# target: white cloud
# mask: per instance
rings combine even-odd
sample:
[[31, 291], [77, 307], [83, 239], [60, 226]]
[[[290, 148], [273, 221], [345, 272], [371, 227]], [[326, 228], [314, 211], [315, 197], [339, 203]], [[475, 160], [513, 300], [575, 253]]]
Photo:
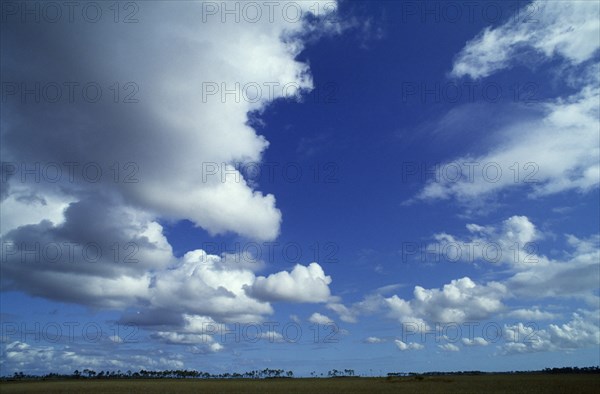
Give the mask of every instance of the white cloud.
[[489, 343], [484, 338], [480, 337], [474, 337], [473, 339], [465, 338], [462, 339], [463, 344], [466, 346], [487, 346]]
[[353, 303], [349, 306], [343, 305], [337, 297], [330, 297], [330, 302], [326, 304], [326, 308], [332, 310], [337, 314], [341, 321], [349, 323], [357, 323], [359, 315], [371, 315], [380, 312], [386, 308], [386, 301], [382, 294], [386, 294], [401, 287], [400, 285], [392, 285], [379, 288], [373, 293], [365, 295], [361, 301]]
[[[206, 322], [252, 322], [274, 312], [268, 301], [273, 298], [305, 302], [327, 302], [331, 280], [317, 263], [257, 279], [254, 273], [262, 264], [230, 264], [232, 255], [212, 256], [201, 250], [190, 250], [182, 258], [176, 258], [160, 223], [188, 220], [212, 234], [234, 233], [248, 239], [270, 240], [278, 236], [282, 218], [273, 195], [260, 192], [233, 167], [234, 163], [260, 162], [269, 142], [251, 126], [250, 113], [259, 113], [277, 99], [298, 99], [300, 93], [314, 88], [308, 64], [297, 60], [307, 34], [312, 39], [325, 32], [338, 32], [335, 22], [323, 23], [321, 19], [290, 22], [279, 12], [271, 22], [267, 16], [256, 23], [222, 23], [218, 15], [201, 24], [197, 18], [203, 15], [201, 2], [182, 3], [177, 6], [159, 2], [142, 4], [143, 20], [136, 24], [90, 23], [57, 24], [50, 31], [47, 26], [16, 24], [2, 38], [12, 50], [3, 66], [3, 76], [10, 80], [34, 84], [38, 81], [80, 81], [80, 86], [91, 80], [103, 89], [102, 100], [92, 105], [77, 95], [75, 102], [23, 104], [20, 100], [3, 102], [1, 158], [6, 162], [25, 163], [29, 169], [36, 163], [75, 163], [74, 176], [66, 166], [57, 182], [36, 181], [32, 175], [23, 180], [19, 172], [2, 182], [2, 244], [15, 247], [1, 257], [1, 290], [22, 291], [35, 296], [98, 308], [137, 309], [140, 322], [155, 331], [157, 323], [169, 325], [157, 331], [159, 339], [176, 343], [193, 343], [203, 339], [201, 329], [191, 327]], [[56, 263], [43, 256], [34, 270], [24, 262], [20, 245], [37, 242], [41, 245], [98, 245], [102, 256], [90, 263], [79, 249], [72, 262], [68, 261], [66, 249]], [[117, 81], [124, 96], [137, 89], [136, 103], [113, 102], [112, 91]], [[90, 181], [81, 169], [90, 163], [103, 174], [98, 182]], [[261, 100], [254, 101], [244, 97], [246, 83], [260, 88]], [[236, 90], [236, 94], [206, 96], [207, 83], [214, 87]], [[335, 10], [336, 2], [327, 2], [328, 7], [319, 6], [320, 18]], [[299, 2], [305, 16], [311, 13], [315, 4]], [[255, 292], [268, 300], [255, 298], [246, 292], [256, 284]], [[212, 343], [207, 351], [219, 350], [219, 344]], [[293, 286], [289, 290], [281, 286], [280, 279]], [[298, 87], [284, 90], [283, 85]]]
[[[473, 154], [455, 158], [447, 162], [438, 164], [442, 175], [428, 181], [416, 198], [425, 200], [455, 199], [463, 203], [476, 203], [478, 199], [490, 197], [505, 189], [527, 188], [531, 199], [571, 190], [584, 193], [596, 188], [600, 183], [600, 149], [598, 145], [598, 110], [597, 103], [600, 98], [600, 89], [593, 83], [570, 96], [538, 104], [527, 119], [514, 120], [493, 134], [493, 138], [498, 141], [488, 152], [479, 155]], [[459, 168], [461, 177], [457, 178], [452, 175], [444, 175], [448, 168]]]
[[[535, 50], [535, 59], [550, 60], [557, 55], [566, 60], [568, 66], [552, 66], [554, 71], [572, 67], [574, 76], [563, 78], [570, 87], [578, 89], [577, 93], [549, 100], [530, 103], [525, 106], [510, 106], [506, 108], [495, 108], [496, 116], [503, 120], [500, 126], [491, 131], [487, 143], [489, 147], [484, 154], [468, 154], [440, 164], [440, 168], [459, 166], [462, 177], [442, 176], [428, 182], [416, 198], [426, 200], [455, 199], [469, 207], [487, 205], [491, 199], [504, 189], [523, 187], [528, 189], [531, 199], [571, 190], [584, 193], [597, 188], [600, 183], [600, 148], [598, 144], [598, 102], [600, 95], [597, 64], [588, 64], [600, 47], [599, 3], [582, 1], [575, 2], [549, 1], [534, 3], [521, 10], [519, 15], [532, 15], [531, 7], [535, 7], [534, 17], [538, 22], [524, 23], [516, 18], [495, 29], [487, 28], [473, 40], [468, 42], [455, 61], [452, 75], [458, 77], [468, 75], [475, 79], [488, 76], [499, 70], [511, 67], [517, 59], [528, 58], [527, 51]], [[461, 109], [465, 122], [478, 116], [481, 107], [476, 103]], [[441, 124], [439, 128], [446, 129], [448, 124]]]
[[404, 285], [400, 283], [395, 283], [397, 284], [393, 284], [380, 287], [376, 289], [374, 293], [377, 294], [383, 295], [391, 293], [405, 286], [406, 285]]
[[186, 344], [191, 345], [206, 344], [210, 344], [214, 342], [213, 338], [209, 335], [195, 334], [184, 333], [170, 332], [158, 331], [152, 336], [167, 343], [172, 344]]
[[315, 312], [310, 316], [308, 320], [310, 323], [322, 325], [327, 325], [333, 323], [333, 319], [319, 313]]
[[[114, 352], [113, 346], [96, 348], [92, 351], [85, 347], [59, 346], [47, 346], [36, 344], [30, 344], [18, 341], [0, 344], [3, 356], [2, 365], [2, 371], [25, 371], [32, 374], [44, 374], [50, 371], [70, 374], [76, 369], [83, 372], [83, 369], [121, 371], [131, 370], [135, 371], [140, 369], [153, 370], [179, 369], [183, 368], [184, 364], [180, 356], [162, 351], [144, 350], [138, 351], [133, 355], [127, 352]], [[122, 346], [122, 344], [115, 344], [114, 346]]]
[[468, 42], [455, 61], [452, 74], [458, 77], [468, 75], [474, 79], [485, 77], [499, 70], [510, 67], [521, 58], [527, 58], [527, 50], [534, 49], [538, 58], [542, 54], [547, 60], [557, 55], [574, 64], [579, 64], [589, 59], [600, 47], [600, 30], [598, 21], [600, 17], [598, 2], [582, 1], [536, 1], [520, 10], [515, 18], [511, 18], [508, 22], [497, 28], [486, 28], [476, 37]]
[[506, 292], [505, 286], [500, 283], [492, 282], [485, 285], [478, 285], [468, 277], [453, 280], [448, 284], [444, 285], [442, 289], [426, 289], [420, 286], [415, 286], [413, 294], [414, 298], [407, 301], [395, 295], [385, 299], [388, 307], [388, 315], [402, 323], [411, 323], [423, 329], [427, 329], [427, 323], [457, 323], [483, 319], [502, 310], [504, 306], [501, 301]]
[[[146, 213], [119, 205], [109, 207], [110, 201], [98, 197], [92, 200], [80, 201], [69, 205], [64, 214], [64, 220], [59, 225], [46, 221], [20, 227], [2, 236], [3, 246], [2, 283], [4, 289], [8, 287], [46, 298], [98, 307], [121, 308], [135, 304], [141, 299], [147, 299], [152, 278], [151, 271], [163, 269], [177, 260], [173, 257], [171, 247], [162, 233], [162, 227]], [[27, 250], [38, 251], [28, 255]], [[31, 269], [34, 263], [36, 270]]]
[[439, 348], [445, 351], [456, 352], [460, 351], [460, 349], [458, 346], [451, 343], [445, 343], [447, 344], [438, 345]]
[[374, 344], [386, 342], [386, 340], [378, 337], [376, 337], [370, 336], [372, 337], [368, 337], [363, 341], [366, 343], [370, 344]]
[[[297, 302], [326, 302], [330, 295], [328, 284], [332, 281], [315, 262], [307, 267], [299, 265], [290, 273], [285, 271], [257, 278], [251, 266], [237, 263], [235, 256], [226, 255], [222, 256], [210, 255], [202, 250], [189, 251], [178, 260], [174, 257], [158, 223], [147, 221], [147, 216], [136, 211], [123, 211], [96, 213], [97, 217], [82, 216], [76, 223], [69, 223], [74, 216], [71, 211], [80, 207], [72, 206], [67, 212], [67, 222], [77, 235], [90, 236], [108, 250], [113, 240], [99, 241], [104, 231], [120, 240], [138, 240], [137, 263], [115, 264], [110, 254], [103, 260], [94, 264], [80, 261], [73, 264], [41, 262], [34, 271], [30, 269], [31, 264], [22, 264], [18, 252], [3, 260], [2, 272], [21, 288], [39, 296], [103, 308], [136, 308], [143, 313], [131, 316], [133, 321], [154, 331], [156, 324], [169, 324], [169, 329], [160, 328], [153, 337], [163, 342], [195, 345], [198, 351], [211, 351], [218, 348], [205, 335], [214, 334], [222, 328], [221, 323], [257, 322], [274, 312], [269, 301], [256, 298], [246, 290], [257, 284], [258, 294], [272, 298], [293, 300]], [[59, 243], [66, 231], [47, 222], [37, 226], [23, 227], [11, 233], [15, 242], [33, 239], [38, 242], [48, 241]], [[86, 226], [90, 221], [98, 225], [92, 230]], [[94, 211], [83, 209], [88, 214]]]
[[[571, 249], [564, 252], [565, 257], [561, 259], [551, 259], [541, 254], [537, 240], [545, 237], [526, 216], [513, 216], [498, 224], [482, 226], [474, 224], [467, 225], [468, 237], [460, 237], [445, 233], [435, 234], [436, 243], [428, 246], [428, 250], [433, 250], [444, 255], [451, 255], [451, 262], [457, 254], [454, 250], [460, 250], [460, 260], [471, 262], [481, 262], [491, 267], [504, 263], [508, 265], [512, 275], [501, 283], [505, 289], [499, 293], [503, 298], [514, 297], [542, 298], [549, 297], [577, 297], [594, 301], [597, 288], [597, 278], [600, 273], [600, 235], [594, 235], [586, 239], [580, 239], [571, 235], [566, 235], [567, 242]], [[536, 310], [521, 310], [509, 312], [509, 316], [520, 317], [526, 319], [550, 319], [556, 316]], [[452, 245], [452, 253], [448, 252]]]
[[196, 345], [190, 346], [188, 349], [189, 352], [193, 354], [204, 354], [215, 353], [220, 351], [224, 349], [224, 346], [217, 342], [212, 342], [214, 343], [208, 343], [200, 346]]
[[[183, 323], [178, 327], [178, 332], [187, 334], [211, 337], [218, 334], [223, 334], [227, 329], [225, 324], [217, 322], [211, 316], [195, 315], [191, 315], [186, 313], [182, 313]], [[207, 339], [207, 338], [200, 337], [200, 339]], [[211, 342], [210, 337], [207, 341]]]
[[420, 350], [424, 348], [424, 345], [414, 342], [410, 343], [406, 343], [400, 340], [395, 339], [397, 340], [394, 340], [395, 345], [402, 351], [415, 350]]
[[539, 310], [537, 307], [533, 309], [520, 309], [514, 310], [508, 313], [508, 316], [513, 317], [524, 320], [530, 321], [534, 321], [555, 319], [558, 317], [556, 314]]
[[561, 325], [553, 324], [549, 324], [548, 331], [551, 342], [556, 346], [562, 349], [571, 349], [590, 346], [591, 345], [600, 345], [600, 328], [598, 324], [598, 314], [584, 314], [574, 313], [571, 321]]
[[[597, 279], [600, 274], [600, 235], [582, 239], [566, 234], [567, 245], [571, 248], [562, 252], [563, 259], [558, 260], [550, 259], [542, 255], [534, 242], [547, 236], [540, 232], [532, 221], [526, 216], [513, 216], [495, 225], [466, 224], [468, 237], [460, 237], [444, 233], [434, 236], [440, 244], [453, 242], [464, 247], [462, 251], [480, 249], [487, 244], [495, 244], [504, 257], [489, 266], [502, 268], [498, 271], [504, 279], [497, 281], [478, 282], [468, 277], [452, 280], [439, 288], [414, 287], [412, 298], [403, 298], [396, 294], [385, 296], [378, 293], [366, 295], [362, 301], [354, 303], [350, 306], [327, 306], [341, 316], [347, 315], [357, 319], [361, 316], [382, 313], [395, 320], [412, 333], [432, 331], [436, 324], [452, 323], [459, 324], [471, 321], [480, 321], [491, 318], [502, 319], [512, 317], [534, 322], [558, 319], [560, 315], [541, 310], [539, 306], [511, 309], [506, 303], [512, 300], [534, 299], [543, 300], [549, 298], [555, 300], [580, 299], [592, 305], [597, 305]], [[478, 337], [462, 341], [467, 346], [483, 346], [488, 343]], [[507, 345], [517, 352], [522, 345]], [[526, 243], [534, 243], [534, 248], [523, 248]], [[508, 267], [498, 265], [505, 262]], [[515, 249], [515, 242], [520, 247]]]
[[246, 322], [259, 320], [262, 315], [273, 313], [272, 307], [267, 303], [249, 297], [244, 290], [246, 286], [251, 286], [255, 280], [253, 271], [236, 268], [227, 270], [222, 268], [228, 266], [221, 263], [219, 256], [209, 255], [200, 249], [186, 253], [175, 267], [156, 276], [150, 300], [153, 308], [179, 311], [183, 313], [209, 316], [216, 320], [228, 322]]
[[[171, 343], [195, 344], [206, 339], [203, 335], [218, 333], [222, 328], [222, 323], [249, 323], [259, 321], [274, 311], [269, 301], [255, 298], [247, 289], [252, 288], [259, 279], [252, 270], [226, 260], [233, 257], [210, 255], [202, 250], [189, 251], [179, 259], [173, 258], [169, 249], [166, 261], [173, 262], [170, 267], [153, 266], [151, 258], [130, 265], [109, 263], [59, 265], [38, 264], [39, 269], [33, 271], [28, 269], [32, 264], [22, 264], [18, 258], [5, 262], [3, 272], [20, 281], [20, 285], [34, 293], [44, 297], [106, 308], [137, 308], [141, 313], [127, 318], [137, 324], [152, 327], [156, 324], [168, 324], [173, 327], [168, 330], [160, 329], [155, 338]], [[330, 293], [327, 285], [331, 280], [329, 276], [325, 276], [320, 266], [313, 264], [307, 267], [298, 265], [291, 273], [284, 271], [273, 274], [268, 279], [261, 277], [269, 284], [259, 294], [272, 296], [279, 299], [288, 295], [285, 291], [296, 291], [295, 302], [326, 302]], [[156, 226], [147, 226], [145, 234], [149, 249], [160, 255], [161, 238], [153, 239], [154, 235], [161, 234], [158, 223]], [[294, 280], [294, 286], [284, 289], [283, 295], [275, 292], [288, 282], [276, 282], [281, 277]], [[94, 271], [103, 272], [104, 278]]]
[[261, 338], [271, 343], [277, 342], [278, 343], [284, 342], [285, 340], [282, 334], [276, 331], [267, 331], [263, 333], [262, 332]]
[[[34, 106], [6, 104], [10, 115], [3, 118], [2, 160], [27, 163], [78, 163], [75, 180], [69, 180], [68, 168], [63, 168], [63, 175], [57, 183], [27, 181], [23, 184], [19, 175], [9, 178], [9, 195], [20, 187], [47, 200], [80, 201], [96, 191], [117, 195], [129, 204], [159, 217], [175, 220], [188, 219], [212, 234], [232, 232], [258, 240], [273, 240], [279, 233], [281, 215], [273, 195], [254, 190], [232, 166], [236, 162], [259, 162], [269, 143], [248, 124], [248, 113], [263, 110], [271, 102], [280, 98], [291, 98], [314, 87], [308, 65], [295, 59], [303, 47], [302, 34], [322, 31], [313, 24], [287, 21], [280, 12], [274, 20], [263, 18], [257, 23], [222, 23], [218, 16], [201, 23], [189, 15], [202, 15], [202, 3], [194, 2], [176, 7], [161, 3], [143, 4], [144, 21], [136, 24], [60, 24], [50, 31], [40, 26], [30, 29], [16, 25], [6, 38], [7, 42], [23, 42], [23, 36], [28, 36], [27, 45], [15, 46], [3, 72], [13, 81], [96, 81], [107, 93], [114, 80], [130, 81], [137, 90], [137, 104], [115, 105], [107, 98], [92, 106], [82, 102], [52, 104], [53, 118], [48, 118], [42, 104]], [[81, 170], [87, 162], [100, 167], [104, 175], [99, 182], [86, 182], [82, 177]], [[89, 60], [85, 62], [64, 60], [74, 52]], [[29, 58], [31, 67], [24, 71], [18, 64], [25, 58]], [[207, 95], [208, 85], [219, 89], [216, 95]], [[237, 95], [221, 96], [224, 89], [235, 90]], [[28, 213], [20, 223], [9, 223], [13, 226], [25, 223], [34, 213]], [[114, 163], [119, 163], [119, 179], [115, 180]], [[137, 182], [124, 182], [124, 177], [132, 175]], [[36, 46], [44, 38], [53, 45]], [[336, 3], [331, 1], [326, 11], [334, 11]], [[304, 16], [313, 12], [303, 4]], [[252, 98], [255, 91], [260, 95], [258, 101]], [[119, 45], [105, 45], [118, 40]], [[299, 89], [282, 89], [286, 85]]]
[[578, 313], [574, 313], [571, 320], [562, 324], [550, 324], [546, 329], [541, 329], [535, 324], [526, 324], [520, 323], [513, 325], [503, 327], [506, 334], [506, 342], [502, 348], [505, 353], [525, 353], [546, 351], [569, 350], [583, 348], [588, 348], [600, 345], [600, 330], [597, 312], [582, 311]]
[[225, 327], [223, 324], [219, 324], [213, 319], [207, 316], [182, 314], [184, 322], [182, 326], [177, 328], [177, 331], [158, 331], [150, 335], [152, 338], [168, 344], [183, 345], [192, 345], [190, 350], [194, 353], [207, 353], [216, 352], [222, 350], [223, 346], [216, 342], [214, 338], [214, 334], [222, 334]]
[[310, 302], [314, 303], [325, 302], [329, 299], [331, 294], [328, 286], [331, 282], [331, 276], [326, 276], [320, 265], [313, 262], [308, 266], [296, 265], [290, 273], [283, 271], [265, 277], [261, 276], [257, 277], [253, 285], [246, 287], [247, 292], [253, 297], [264, 300], [273, 301], [304, 302]]
[[519, 216], [515, 215], [494, 226], [483, 226], [471, 223], [466, 225], [469, 235], [465, 240], [446, 233], [441, 233], [433, 235], [437, 242], [427, 246], [428, 253], [436, 253], [441, 257], [453, 262], [460, 261], [471, 263], [483, 262], [487, 264], [496, 265], [502, 263], [508, 264], [515, 268], [527, 268], [533, 264], [544, 265], [548, 263], [547, 258], [536, 254], [536, 246], [535, 242], [544, 236], [526, 216]]
[[2, 211], [0, 227], [0, 235], [5, 235], [8, 231], [24, 225], [34, 225], [39, 223], [44, 220], [47, 220], [58, 226], [64, 222], [64, 212], [74, 199], [64, 196], [47, 193], [43, 197], [31, 195], [31, 191], [25, 188], [13, 188], [7, 198], [2, 200]]
[[357, 323], [357, 311], [347, 307], [340, 303], [329, 303], [325, 307], [335, 312], [339, 317], [341, 321], [348, 323]]
[[123, 339], [119, 336], [117, 335], [113, 335], [109, 337], [109, 340], [114, 343], [123, 343]]
[[576, 297], [596, 302], [598, 284], [597, 279], [600, 274], [600, 236], [596, 235], [583, 240], [572, 236], [567, 237], [570, 245], [573, 249], [564, 260], [552, 260], [545, 264], [532, 264], [505, 281], [506, 285], [515, 296], [533, 298], [556, 297]]

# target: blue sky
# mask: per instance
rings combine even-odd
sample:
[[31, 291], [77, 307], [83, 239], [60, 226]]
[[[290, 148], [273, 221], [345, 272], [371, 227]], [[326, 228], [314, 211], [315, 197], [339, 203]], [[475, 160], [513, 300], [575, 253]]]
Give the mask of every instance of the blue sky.
[[2, 211], [1, 374], [83, 370], [194, 369], [216, 373], [280, 367], [304, 375], [348, 368], [369, 376], [395, 371], [520, 370], [599, 364], [600, 250], [599, 5], [594, 2], [377, 2], [316, 0], [297, 2], [121, 2], [116, 9], [100, 3], [83, 3], [72, 11], [37, 3], [5, 2], [2, 6]]

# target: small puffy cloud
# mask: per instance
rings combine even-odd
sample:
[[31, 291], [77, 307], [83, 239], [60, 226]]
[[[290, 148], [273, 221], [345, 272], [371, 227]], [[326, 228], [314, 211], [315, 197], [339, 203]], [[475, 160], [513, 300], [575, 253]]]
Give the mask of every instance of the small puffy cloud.
[[183, 345], [193, 345], [191, 351], [197, 353], [205, 353], [223, 349], [220, 344], [216, 343], [213, 335], [223, 332], [225, 328], [223, 324], [218, 324], [212, 318], [207, 316], [183, 314], [183, 324], [178, 327], [176, 331], [158, 331], [151, 334], [151, 338], [155, 339], [168, 344]]
[[196, 315], [183, 314], [183, 318], [184, 322], [182, 329], [182, 331], [195, 334], [210, 334], [220, 332], [222, 325], [217, 323], [214, 319], [208, 316]]
[[396, 284], [376, 289], [373, 293], [366, 294], [361, 301], [355, 302], [348, 306], [344, 305], [340, 302], [341, 300], [334, 296], [330, 297], [329, 301], [326, 305], [326, 308], [333, 311], [337, 314], [341, 321], [349, 323], [357, 323], [359, 315], [372, 315], [386, 309], [386, 301], [382, 294], [389, 293], [401, 287], [401, 285]]
[[502, 233], [507, 242], [517, 242], [523, 245], [534, 240], [538, 237], [537, 231], [534, 224], [525, 216], [513, 216], [502, 222]]
[[378, 337], [376, 337], [370, 336], [372, 337], [368, 337], [363, 341], [366, 343], [370, 344], [374, 344], [386, 342], [386, 340]]
[[274, 343], [275, 342], [280, 343], [285, 341], [285, 340], [282, 334], [276, 331], [266, 331], [261, 334], [261, 338], [270, 343]]
[[375, 293], [373, 294], [368, 294], [360, 301], [352, 304], [351, 309], [354, 313], [359, 314], [364, 314], [369, 315], [381, 311], [385, 306], [385, 301], [384, 297], [380, 294]]
[[356, 310], [349, 308], [344, 305], [340, 303], [329, 303], [325, 307], [335, 312], [339, 317], [341, 321], [348, 323], [356, 323], [358, 314]]
[[329, 324], [333, 323], [333, 319], [319, 313], [315, 312], [309, 317], [308, 321], [314, 324], [326, 325]]
[[208, 335], [184, 333], [172, 332], [159, 331], [153, 334], [152, 333], [152, 338], [158, 339], [166, 343], [171, 344], [184, 344], [188, 345], [207, 344], [213, 343], [214, 341], [212, 337]]
[[212, 342], [214, 343], [208, 343], [201, 345], [196, 345], [188, 347], [187, 349], [190, 353], [195, 354], [204, 354], [215, 353], [220, 351], [224, 349], [223, 345], [217, 342]]
[[123, 343], [123, 339], [119, 336], [117, 335], [113, 335], [109, 337], [109, 340], [114, 343]]
[[397, 339], [393, 341], [400, 351], [416, 350], [420, 350], [424, 348], [424, 345], [415, 342], [407, 343], [406, 343], [402, 341]]
[[308, 266], [296, 265], [291, 272], [283, 271], [264, 277], [263, 276], [257, 277], [253, 285], [245, 287], [248, 294], [260, 300], [273, 301], [302, 302], [315, 303], [326, 302], [331, 296], [330, 290], [328, 286], [331, 282], [331, 276], [326, 276], [320, 265], [313, 262]]
[[453, 352], [457, 352], [461, 350], [460, 349], [458, 346], [451, 343], [445, 343], [447, 344], [438, 345], [439, 348], [445, 351]]
[[474, 337], [473, 339], [465, 338], [462, 339], [462, 343], [466, 346], [486, 346], [490, 343], [481, 337]]

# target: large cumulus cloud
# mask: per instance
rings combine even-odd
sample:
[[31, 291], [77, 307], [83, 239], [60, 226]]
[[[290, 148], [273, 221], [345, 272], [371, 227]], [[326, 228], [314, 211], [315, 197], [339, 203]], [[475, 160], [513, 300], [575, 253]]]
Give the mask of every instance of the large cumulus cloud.
[[[2, 289], [22, 291], [36, 296], [100, 308], [137, 309], [148, 325], [166, 323], [185, 328], [185, 316], [204, 316], [222, 322], [258, 319], [273, 312], [268, 300], [253, 298], [245, 289], [253, 286], [257, 278], [251, 268], [227, 264], [227, 256], [211, 256], [200, 250], [191, 250], [181, 258], [175, 257], [160, 223], [187, 219], [213, 235], [232, 233], [247, 239], [272, 240], [278, 236], [282, 219], [275, 196], [259, 191], [234, 168], [235, 163], [259, 162], [269, 142], [250, 125], [250, 114], [262, 112], [270, 102], [282, 98], [293, 99], [313, 86], [308, 65], [295, 59], [303, 48], [303, 37], [336, 28], [320, 18], [336, 9], [331, 0], [316, 18], [289, 19], [280, 10], [257, 21], [222, 22], [220, 15], [206, 16], [203, 2], [139, 2], [138, 23], [117, 23], [109, 16], [97, 22], [21, 23], [19, 18], [2, 23], [2, 80], [19, 91], [4, 97], [1, 122], [2, 186]], [[60, 86], [63, 96], [58, 100], [49, 100], [43, 89], [48, 86]], [[42, 98], [20, 93], [39, 86]], [[293, 3], [308, 16], [310, 3]], [[161, 336], [171, 341], [186, 339], [179, 334]], [[96, 101], [94, 88], [83, 93], [87, 85], [102, 89]], [[207, 175], [207, 165], [218, 167], [218, 173]], [[328, 282], [319, 290], [329, 294]], [[216, 86], [219, 93], [206, 94]], [[222, 97], [223, 88], [231, 93]]]

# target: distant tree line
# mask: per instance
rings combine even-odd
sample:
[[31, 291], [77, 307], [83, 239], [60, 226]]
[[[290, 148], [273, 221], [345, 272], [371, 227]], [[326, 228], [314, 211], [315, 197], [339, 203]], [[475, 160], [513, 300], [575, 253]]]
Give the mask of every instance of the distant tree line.
[[581, 367], [583, 368], [575, 367], [552, 368], [546, 368], [541, 372], [553, 374], [562, 373], [596, 373], [600, 372], [600, 367], [596, 366], [594, 367]]
[[433, 371], [421, 373], [409, 372], [396, 372], [387, 374], [388, 377], [403, 376], [429, 376], [452, 375], [472, 375], [495, 374], [525, 374], [536, 373], [559, 374], [575, 374], [596, 373], [600, 373], [600, 366], [592, 366], [590, 367], [572, 367], [550, 368], [546, 368], [542, 370], [516, 371], [498, 372], [468, 371], [461, 371], [445, 372]]
[[[257, 370], [241, 373], [222, 373], [218, 374], [191, 370], [164, 370], [160, 371], [142, 370], [135, 372], [129, 370], [124, 372], [120, 370], [114, 371], [97, 371], [87, 368], [80, 370], [76, 370], [70, 374], [49, 373], [44, 375], [30, 375], [23, 372], [16, 372], [11, 376], [1, 376], [0, 380], [48, 380], [71, 379], [258, 379], [293, 378], [295, 374], [290, 370], [286, 371], [282, 369], [269, 369]], [[458, 375], [509, 374], [545, 373], [550, 374], [577, 374], [600, 373], [600, 366], [576, 367], [546, 368], [542, 370], [498, 372], [467, 371], [445, 372], [434, 371], [422, 373], [408, 372], [392, 372], [387, 374], [388, 377], [404, 376], [421, 377], [425, 376]], [[354, 369], [345, 369], [341, 370], [333, 369], [328, 372], [326, 376], [331, 378], [356, 376]], [[314, 370], [310, 375], [315, 378], [319, 375]], [[322, 372], [320, 376], [325, 377]]]
[[257, 370], [241, 373], [226, 373], [216, 374], [192, 370], [172, 370], [152, 371], [143, 369], [137, 372], [128, 371], [124, 372], [120, 370], [116, 371], [97, 371], [88, 368], [81, 370], [76, 370], [71, 374], [65, 374], [51, 373], [44, 375], [28, 375], [21, 372], [16, 372], [11, 376], [5, 376], [0, 379], [5, 380], [44, 379], [149, 379], [211, 379], [257, 379], [280, 378], [292, 378], [294, 373], [290, 370], [286, 371], [282, 369], [271, 369]]
[[340, 370], [335, 369], [328, 371], [327, 377], [348, 377], [355, 376], [355, 371], [352, 369], [348, 369]]

